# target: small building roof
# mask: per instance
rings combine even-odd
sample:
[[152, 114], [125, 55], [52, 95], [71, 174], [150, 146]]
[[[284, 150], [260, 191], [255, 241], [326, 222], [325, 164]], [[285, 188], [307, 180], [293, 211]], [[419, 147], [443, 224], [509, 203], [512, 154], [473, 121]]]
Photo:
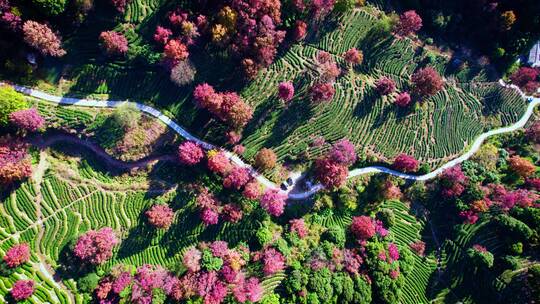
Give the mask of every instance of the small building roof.
[[534, 67], [540, 67], [540, 41], [538, 41], [533, 47], [530, 51], [528, 61], [529, 64]]

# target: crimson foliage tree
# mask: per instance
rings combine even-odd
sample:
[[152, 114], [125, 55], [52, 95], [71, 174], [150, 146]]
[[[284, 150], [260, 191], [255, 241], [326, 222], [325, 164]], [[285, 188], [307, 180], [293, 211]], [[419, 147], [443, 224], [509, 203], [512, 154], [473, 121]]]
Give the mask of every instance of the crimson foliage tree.
[[413, 172], [417, 170], [419, 164], [417, 160], [413, 157], [406, 154], [399, 154], [395, 159], [393, 164], [393, 168], [399, 171], [408, 172]]

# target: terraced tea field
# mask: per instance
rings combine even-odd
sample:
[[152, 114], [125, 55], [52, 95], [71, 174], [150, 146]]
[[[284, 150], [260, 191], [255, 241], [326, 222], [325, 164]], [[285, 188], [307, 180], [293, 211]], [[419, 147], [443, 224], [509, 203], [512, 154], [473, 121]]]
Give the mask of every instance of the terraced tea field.
[[[83, 303], [82, 294], [78, 294], [75, 285], [76, 271], [67, 267], [66, 258], [72, 255], [70, 245], [82, 232], [107, 226], [112, 227], [124, 241], [116, 248], [112, 259], [97, 269], [104, 272], [115, 264], [122, 263], [136, 265], [153, 264], [171, 267], [178, 265], [185, 249], [201, 241], [221, 239], [234, 244], [251, 238], [261, 223], [249, 217], [237, 224], [225, 224], [206, 229], [191, 207], [194, 202], [168, 188], [161, 189], [155, 185], [149, 190], [145, 176], [135, 179], [125, 179], [121, 176], [105, 172], [95, 166], [91, 158], [84, 154], [85, 162], [54, 150], [42, 152], [39, 166], [41, 171], [37, 170], [33, 179], [24, 184], [0, 202], [0, 257], [14, 244], [24, 242], [30, 244], [32, 255], [31, 261], [15, 272], [0, 276], [0, 299], [7, 295], [11, 286], [17, 279], [30, 278], [36, 280], [37, 290], [30, 303]], [[172, 206], [177, 210], [173, 225], [167, 232], [157, 231], [148, 226], [141, 214], [158, 200], [173, 200]], [[265, 279], [263, 285], [269, 290], [274, 289], [283, 277], [282, 272]], [[55, 271], [61, 274], [63, 281], [55, 281], [52, 276]], [[194, 176], [193, 172], [185, 174]]]
[[[293, 158], [307, 150], [315, 157], [322, 152], [320, 148], [308, 148], [313, 139], [321, 136], [331, 142], [345, 137], [357, 144], [361, 151], [370, 152], [378, 156], [382, 160], [388, 160], [403, 152], [411, 154], [434, 167], [457, 155], [482, 132], [495, 126], [512, 124], [525, 112], [526, 103], [515, 91], [502, 88], [495, 82], [490, 82], [482, 69], [473, 67], [457, 70], [452, 67], [451, 59], [418, 46], [409, 39], [397, 40], [392, 37], [374, 42], [366, 35], [376, 22], [376, 17], [364, 10], [357, 10], [336, 21], [336, 28], [318, 37], [310, 37], [305, 45], [295, 45], [264, 73], [243, 91], [242, 95], [257, 107], [255, 117], [245, 133], [243, 143], [247, 149], [246, 157], [250, 159], [261, 147], [273, 147], [281, 160]], [[399, 91], [408, 91], [408, 79], [416, 69], [426, 65], [433, 66], [447, 79], [445, 89], [426, 101], [418, 110], [410, 112], [398, 109], [393, 103], [395, 95], [380, 97], [374, 89], [374, 82], [383, 75], [395, 80]], [[363, 49], [364, 61], [360, 68], [346, 72], [335, 82], [336, 95], [330, 104], [313, 106], [308, 102], [307, 90], [311, 83], [310, 72], [315, 69], [315, 54], [322, 49], [332, 54], [338, 63], [343, 63], [340, 54], [352, 47]], [[289, 107], [283, 107], [277, 97], [277, 84], [283, 81], [294, 81], [296, 93]]]

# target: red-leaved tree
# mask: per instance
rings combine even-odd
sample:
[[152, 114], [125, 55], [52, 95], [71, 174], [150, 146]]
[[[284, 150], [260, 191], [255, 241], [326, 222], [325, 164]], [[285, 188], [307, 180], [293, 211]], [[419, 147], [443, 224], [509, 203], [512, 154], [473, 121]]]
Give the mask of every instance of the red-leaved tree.
[[398, 106], [403, 108], [409, 106], [411, 102], [411, 97], [409, 93], [407, 92], [403, 92], [398, 94], [395, 100], [395, 104]]
[[310, 94], [311, 100], [315, 103], [328, 102], [332, 100], [335, 93], [335, 89], [331, 83], [315, 83], [310, 89]]
[[281, 82], [278, 87], [278, 94], [279, 98], [285, 102], [289, 101], [293, 98], [295, 90], [292, 82]]
[[28, 152], [28, 145], [19, 140], [8, 137], [0, 137], [0, 185], [8, 186], [15, 182], [20, 181], [31, 176], [32, 170], [31, 161]]

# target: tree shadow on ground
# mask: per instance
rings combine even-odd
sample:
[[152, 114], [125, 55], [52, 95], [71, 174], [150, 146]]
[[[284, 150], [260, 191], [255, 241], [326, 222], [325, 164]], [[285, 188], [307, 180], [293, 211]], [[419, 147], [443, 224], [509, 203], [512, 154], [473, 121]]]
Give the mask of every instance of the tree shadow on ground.
[[153, 238], [157, 235], [157, 230], [153, 227], [149, 225], [145, 219], [145, 215], [143, 210], [139, 216], [136, 226], [130, 229], [127, 236], [125, 237], [120, 246], [117, 255], [117, 259], [122, 259], [127, 258], [143, 251], [151, 245]]

